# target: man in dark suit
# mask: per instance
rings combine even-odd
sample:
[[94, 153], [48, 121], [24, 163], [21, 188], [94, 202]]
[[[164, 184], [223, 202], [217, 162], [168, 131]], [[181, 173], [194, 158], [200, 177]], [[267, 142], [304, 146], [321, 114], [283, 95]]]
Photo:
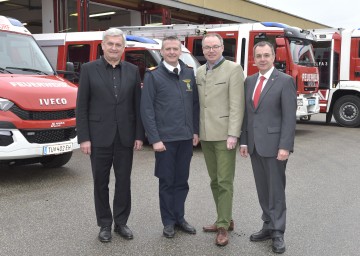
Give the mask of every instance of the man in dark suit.
[[[141, 150], [144, 137], [144, 130], [141, 122], [140, 111], [141, 84], [139, 70], [135, 65], [121, 60], [126, 44], [126, 38], [121, 30], [112, 28], [104, 32], [103, 36], [102, 47], [104, 54], [100, 59], [82, 65], [77, 101], [76, 115], [78, 140], [82, 153], [90, 155], [94, 184], [94, 194], [97, 223], [101, 228], [98, 238], [102, 242], [111, 242], [111, 226], [115, 221], [114, 230], [126, 239], [133, 239], [132, 231], [126, 226], [131, 208], [131, 200], [130, 179], [133, 157], [133, 150]], [[109, 202], [109, 178], [111, 166], [113, 167], [116, 180], [112, 214]]]
[[161, 50], [163, 60], [158, 67], [147, 70], [144, 80], [144, 84], [141, 101], [141, 115], [149, 142], [151, 143], [155, 152], [156, 163], [155, 164], [155, 174], [159, 179], [159, 188], [160, 210], [162, 222], [164, 226], [163, 235], [167, 238], [173, 238], [175, 234], [174, 226], [178, 226], [182, 230], [191, 234], [196, 234], [196, 229], [187, 222], [184, 217], [185, 213], [185, 202], [189, 189], [188, 183], [190, 163], [193, 152], [193, 145], [196, 146], [199, 141], [198, 135], [199, 131], [199, 103], [197, 90], [194, 73], [193, 69], [182, 62], [179, 58], [181, 54], [181, 41], [176, 37], [170, 36], [163, 39]]
[[287, 162], [289, 155], [293, 150], [296, 124], [296, 111], [297, 105], [296, 86], [292, 77], [279, 71], [273, 67], [275, 56], [274, 48], [271, 43], [263, 41], [258, 43], [254, 46], [254, 56], [255, 62], [260, 72], [246, 78], [245, 83], [245, 101], [246, 107], [242, 132], [240, 139], [240, 155], [245, 157], [250, 154], [253, 171], [260, 205], [262, 209], [263, 228], [258, 232], [250, 236], [250, 241], [260, 241], [272, 239], [272, 250], [276, 253], [281, 253], [285, 252], [284, 236], [286, 221], [286, 211], [285, 188], [286, 179], [285, 172]]

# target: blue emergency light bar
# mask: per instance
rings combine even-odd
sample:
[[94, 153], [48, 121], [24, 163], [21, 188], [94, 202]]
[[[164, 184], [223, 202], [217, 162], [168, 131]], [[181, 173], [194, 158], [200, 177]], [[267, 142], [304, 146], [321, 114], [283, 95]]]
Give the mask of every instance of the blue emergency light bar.
[[158, 44], [158, 42], [152, 39], [144, 37], [137, 36], [131, 35], [127, 35], [126, 38], [127, 41], [131, 41], [143, 43], [156, 44]]
[[6, 17], [13, 26], [22, 27], [24, 27], [22, 23], [18, 20], [10, 17]]
[[289, 26], [285, 24], [276, 22], [261, 22], [261, 24], [267, 27], [277, 27], [285, 29], [285, 28], [289, 28]]

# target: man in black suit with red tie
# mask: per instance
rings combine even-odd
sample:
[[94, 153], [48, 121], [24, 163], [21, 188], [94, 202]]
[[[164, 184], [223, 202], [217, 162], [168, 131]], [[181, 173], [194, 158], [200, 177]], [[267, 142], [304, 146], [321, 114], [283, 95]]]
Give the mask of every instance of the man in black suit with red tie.
[[[126, 226], [131, 208], [131, 198], [130, 179], [133, 157], [133, 150], [141, 150], [145, 135], [140, 116], [141, 81], [138, 67], [130, 63], [120, 60], [126, 46], [126, 38], [123, 32], [118, 29], [112, 28], [105, 31], [103, 35], [102, 47], [104, 54], [100, 59], [82, 65], [77, 101], [76, 118], [78, 139], [82, 153], [90, 155], [94, 184], [94, 194], [97, 223], [100, 228], [98, 239], [102, 242], [111, 242], [111, 226], [114, 221], [114, 231], [127, 239], [133, 239], [132, 231]], [[111, 166], [113, 168], [116, 181], [112, 213], [109, 201], [109, 190], [108, 186]]]

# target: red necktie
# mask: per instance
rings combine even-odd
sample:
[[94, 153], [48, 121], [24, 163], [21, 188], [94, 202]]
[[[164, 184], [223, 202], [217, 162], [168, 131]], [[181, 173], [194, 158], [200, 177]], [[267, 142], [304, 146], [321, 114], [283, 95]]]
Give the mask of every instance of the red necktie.
[[261, 76], [260, 79], [260, 81], [258, 85], [255, 90], [253, 101], [255, 109], [257, 107], [258, 103], [261, 93], [264, 81], [266, 78], [267, 77]]

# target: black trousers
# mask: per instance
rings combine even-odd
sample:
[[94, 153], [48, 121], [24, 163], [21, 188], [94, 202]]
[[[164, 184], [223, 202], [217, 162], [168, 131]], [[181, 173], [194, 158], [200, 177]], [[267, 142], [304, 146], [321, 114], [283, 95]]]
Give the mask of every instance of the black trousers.
[[[133, 147], [126, 147], [121, 144], [120, 138], [118, 132], [117, 133], [112, 145], [108, 147], [92, 147], [91, 152], [91, 162], [94, 184], [94, 197], [97, 222], [98, 226], [103, 227], [112, 225], [113, 221], [118, 225], [122, 225], [126, 224], [131, 210], [131, 178], [130, 180], [133, 157]], [[114, 170], [115, 182], [115, 189], [113, 201], [113, 215], [112, 213], [109, 201], [109, 183], [111, 166]]]

